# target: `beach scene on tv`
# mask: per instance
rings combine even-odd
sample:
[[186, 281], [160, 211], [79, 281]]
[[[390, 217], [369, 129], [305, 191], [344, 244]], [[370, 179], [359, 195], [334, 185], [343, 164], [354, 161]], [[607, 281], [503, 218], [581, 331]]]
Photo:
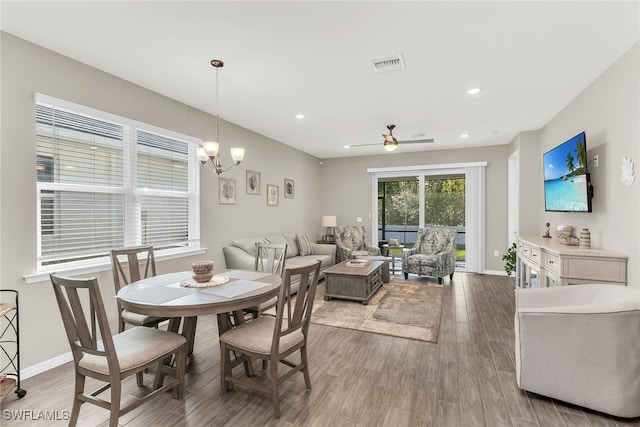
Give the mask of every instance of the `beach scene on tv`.
[[550, 211], [588, 211], [588, 200], [586, 168], [586, 149], [585, 134], [581, 133], [543, 155], [544, 172], [545, 210]]

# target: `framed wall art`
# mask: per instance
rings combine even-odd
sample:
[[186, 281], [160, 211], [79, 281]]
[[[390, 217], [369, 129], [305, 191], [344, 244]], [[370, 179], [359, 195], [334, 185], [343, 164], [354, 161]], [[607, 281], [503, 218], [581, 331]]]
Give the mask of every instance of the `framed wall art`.
[[246, 193], [248, 194], [259, 195], [261, 191], [260, 192], [261, 184], [261, 176], [260, 172], [250, 170], [246, 170]]
[[278, 206], [279, 193], [279, 188], [277, 185], [267, 184], [266, 189], [267, 187], [267, 206]]
[[295, 188], [295, 184], [294, 180], [285, 178], [284, 181], [284, 197], [287, 198], [294, 198]]
[[226, 178], [218, 177], [218, 192], [219, 204], [236, 204], [236, 179], [230, 178]]

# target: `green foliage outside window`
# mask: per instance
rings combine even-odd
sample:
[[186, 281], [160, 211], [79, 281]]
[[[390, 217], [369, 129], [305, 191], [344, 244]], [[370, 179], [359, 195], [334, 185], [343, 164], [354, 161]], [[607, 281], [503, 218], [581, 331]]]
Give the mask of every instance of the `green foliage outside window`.
[[425, 223], [440, 226], [454, 226], [465, 227], [465, 181], [462, 177], [457, 179], [434, 179], [425, 181]]
[[[455, 179], [433, 179], [425, 181], [425, 223], [437, 226], [454, 226], [465, 227], [465, 181], [462, 177]], [[409, 181], [398, 181], [379, 183], [379, 195], [386, 197], [385, 204], [386, 208], [385, 217], [386, 224], [407, 225], [419, 225], [419, 192], [417, 179]], [[381, 189], [384, 184], [385, 190]]]

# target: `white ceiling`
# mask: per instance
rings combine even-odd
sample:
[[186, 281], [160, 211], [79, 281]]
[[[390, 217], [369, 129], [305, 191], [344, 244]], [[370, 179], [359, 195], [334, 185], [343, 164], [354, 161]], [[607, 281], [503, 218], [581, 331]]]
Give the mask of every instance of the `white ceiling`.
[[[640, 38], [640, 9], [638, 1], [614, 2], [362, 2], [178, 2], [24, 2], [1, 1], [2, 30], [202, 110], [215, 114], [215, 73], [209, 62], [216, 57], [226, 62], [220, 73], [220, 117], [320, 158], [384, 153], [382, 143], [387, 124], [396, 124], [394, 134], [399, 140], [434, 137], [435, 144], [401, 145], [396, 152], [506, 144], [519, 132], [541, 128]], [[371, 60], [402, 53], [407, 68], [397, 72], [374, 74]], [[344, 149], [343, 145], [376, 143], [380, 146]], [[473, 86], [483, 90], [473, 97], [465, 92]], [[226, 141], [221, 134], [222, 144], [242, 145], [242, 141]], [[294, 118], [298, 112], [306, 115], [302, 120]]]

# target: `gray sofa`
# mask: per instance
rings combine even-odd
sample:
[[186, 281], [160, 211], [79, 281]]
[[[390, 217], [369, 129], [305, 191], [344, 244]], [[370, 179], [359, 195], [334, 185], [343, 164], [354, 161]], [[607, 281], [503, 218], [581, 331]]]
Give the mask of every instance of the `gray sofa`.
[[[336, 253], [336, 245], [311, 243], [311, 255], [301, 256], [296, 236], [304, 233], [289, 233], [281, 233], [250, 237], [236, 239], [232, 241], [230, 246], [224, 246], [223, 251], [227, 268], [232, 269], [244, 269], [253, 270], [254, 266], [256, 249], [255, 246], [256, 242], [284, 243], [288, 245], [285, 263], [285, 267], [297, 267], [306, 266], [321, 261], [320, 278], [324, 278], [324, 270], [329, 267], [335, 265]], [[291, 286], [297, 291], [295, 285]]]

